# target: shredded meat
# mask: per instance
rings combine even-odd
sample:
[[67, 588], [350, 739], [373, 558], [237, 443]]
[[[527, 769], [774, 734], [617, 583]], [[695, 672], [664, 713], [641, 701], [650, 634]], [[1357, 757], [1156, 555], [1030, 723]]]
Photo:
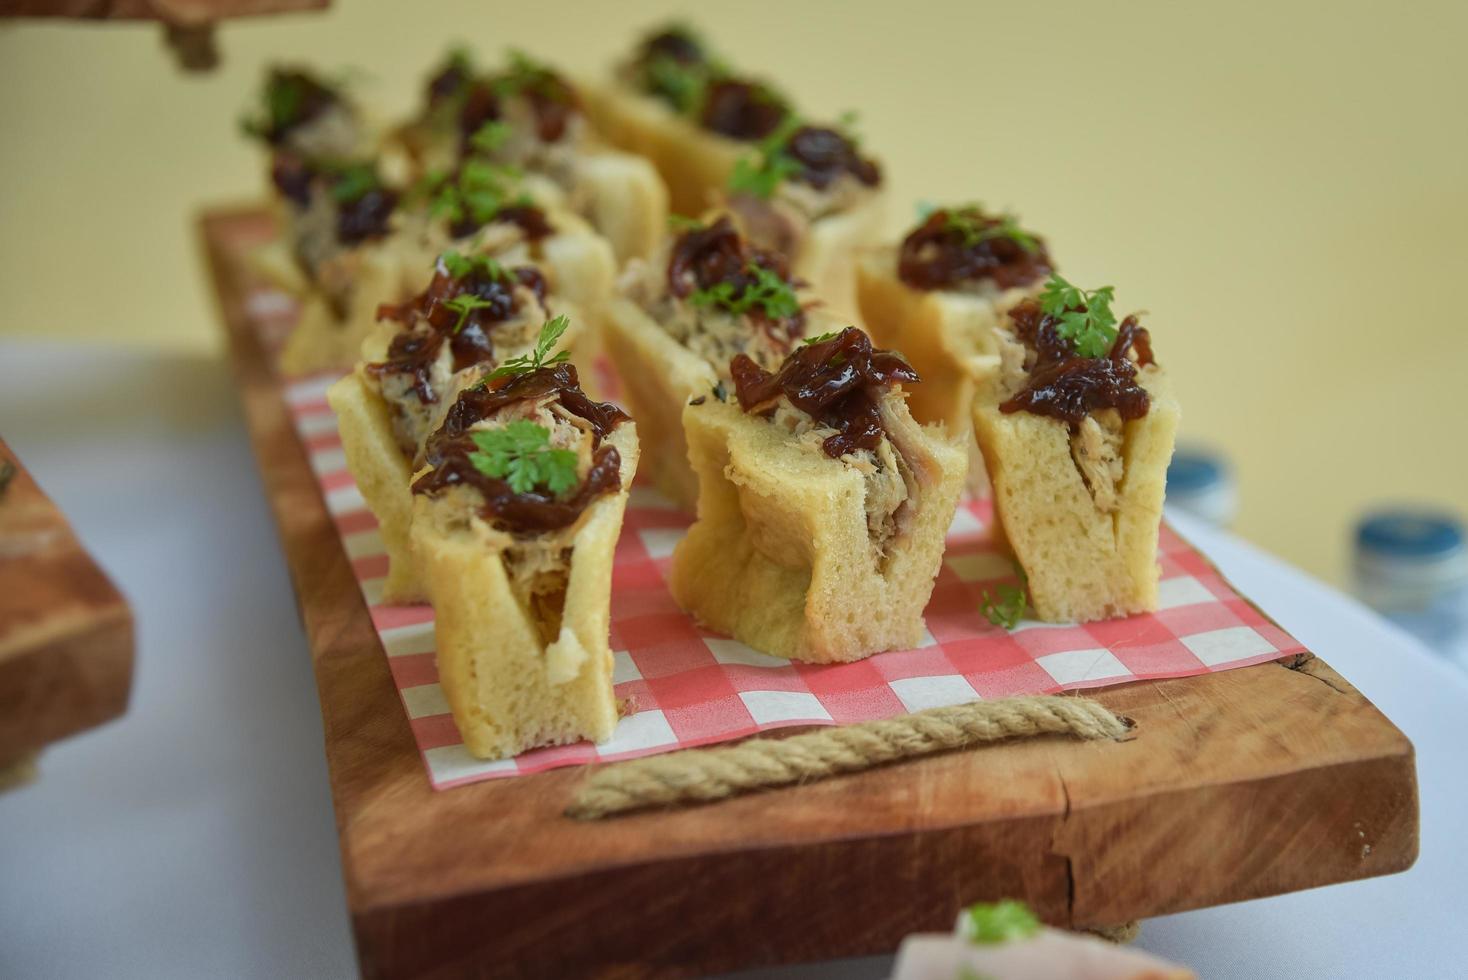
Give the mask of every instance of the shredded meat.
[[1114, 409], [1107, 409], [1085, 418], [1071, 430], [1070, 443], [1072, 458], [1098, 510], [1104, 513], [1115, 513], [1119, 503], [1118, 489], [1124, 470], [1122, 455], [1123, 439], [1123, 424], [1119, 413]]

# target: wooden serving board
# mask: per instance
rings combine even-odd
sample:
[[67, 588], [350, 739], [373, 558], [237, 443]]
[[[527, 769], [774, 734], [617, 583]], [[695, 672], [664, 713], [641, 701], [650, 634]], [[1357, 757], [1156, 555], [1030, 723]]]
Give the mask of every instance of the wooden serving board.
[[133, 622], [126, 601], [81, 546], [61, 511], [50, 501], [5, 442], [0, 439], [0, 468], [6, 475], [0, 490], [0, 772], [23, 762], [46, 745], [119, 716], [126, 710], [131, 687], [133, 660]]
[[261, 227], [258, 210], [206, 214], [202, 228], [256, 453], [277, 519], [313, 653], [349, 904], [365, 976], [675, 976], [893, 950], [910, 931], [947, 929], [961, 904], [1000, 897], [1024, 897], [1048, 923], [1070, 927], [1100, 925], [1401, 871], [1411, 865], [1418, 850], [1418, 805], [1412, 745], [1381, 713], [1324, 662], [1310, 656], [1202, 676], [1106, 688], [1091, 695], [1138, 724], [1131, 739], [1105, 744], [1044, 737], [913, 761], [865, 773], [704, 806], [583, 823], [561, 815], [585, 771], [569, 768], [433, 792], [375, 633], [263, 350], [243, 311], [242, 242]]

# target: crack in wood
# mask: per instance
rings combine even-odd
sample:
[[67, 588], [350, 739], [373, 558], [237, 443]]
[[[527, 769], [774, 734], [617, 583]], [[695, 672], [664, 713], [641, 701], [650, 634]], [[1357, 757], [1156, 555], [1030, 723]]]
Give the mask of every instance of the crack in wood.
[[1317, 660], [1314, 654], [1307, 651], [1292, 657], [1282, 659], [1276, 662], [1286, 669], [1316, 679], [1337, 693], [1348, 695], [1353, 693], [1350, 689], [1342, 687], [1332, 679], [1317, 672]]
[[1065, 864], [1066, 888], [1066, 910], [1065, 927], [1074, 928], [1076, 887], [1073, 857], [1068, 853], [1060, 853], [1056, 847], [1056, 841], [1063, 831], [1071, 814], [1072, 804], [1069, 789], [1062, 770], [1057, 765], [1055, 772], [1063, 799], [1063, 809], [1051, 839], [1051, 852], [1062, 858]]

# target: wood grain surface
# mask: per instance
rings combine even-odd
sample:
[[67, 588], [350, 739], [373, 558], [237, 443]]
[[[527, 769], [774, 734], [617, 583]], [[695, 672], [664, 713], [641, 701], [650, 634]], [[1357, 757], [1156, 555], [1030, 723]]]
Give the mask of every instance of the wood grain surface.
[[226, 19], [261, 16], [299, 11], [324, 9], [330, 0], [0, 0], [0, 17], [41, 17], [98, 20], [157, 20], [170, 23], [197, 24]]
[[60, 510], [50, 501], [7, 444], [0, 440], [0, 469], [6, 474], [0, 494], [0, 770], [9, 767], [53, 742], [121, 715], [126, 709], [131, 688], [134, 649], [132, 616], [125, 600], [81, 546]]
[[870, 772], [704, 806], [582, 824], [561, 815], [585, 771], [573, 768], [432, 791], [384, 656], [262, 349], [245, 315], [242, 253], [270, 232], [261, 211], [244, 209], [206, 214], [201, 225], [254, 445], [298, 593], [319, 689], [347, 891], [362, 970], [366, 976], [674, 976], [893, 950], [907, 932], [950, 928], [957, 907], [979, 899], [1024, 898], [1048, 923], [1070, 927], [1100, 925], [1405, 870], [1418, 853], [1417, 793], [1412, 745], [1342, 676], [1311, 655], [1211, 675], [1106, 688], [1090, 695], [1138, 723], [1131, 738], [1109, 744], [1042, 738], [916, 760]]

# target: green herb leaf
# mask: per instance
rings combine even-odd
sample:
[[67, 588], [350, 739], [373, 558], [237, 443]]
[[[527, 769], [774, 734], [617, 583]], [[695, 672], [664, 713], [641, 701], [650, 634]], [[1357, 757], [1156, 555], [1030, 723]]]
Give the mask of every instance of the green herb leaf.
[[478, 451], [469, 454], [469, 460], [479, 471], [493, 478], [506, 480], [514, 492], [524, 494], [542, 486], [558, 497], [577, 485], [577, 453], [568, 449], [549, 448], [550, 431], [545, 427], [527, 419], [518, 419], [499, 429], [473, 431], [470, 436]]
[[479, 226], [491, 222], [504, 208], [532, 204], [529, 195], [517, 189], [517, 184], [523, 173], [519, 168], [495, 163], [480, 157], [470, 157], [461, 164], [457, 177], [453, 178], [441, 171], [430, 172], [415, 185], [412, 194], [415, 200], [429, 200], [430, 216], [446, 218], [451, 224], [469, 219]]
[[18, 472], [17, 466], [9, 459], [0, 460], [0, 498], [2, 498], [8, 489], [12, 481]]
[[1022, 619], [1028, 606], [1027, 587], [1027, 579], [1023, 569], [1015, 565], [1020, 578], [1020, 585], [1001, 584], [997, 588], [997, 598], [986, 589], [981, 594], [980, 610], [993, 625], [1009, 630], [1015, 628]]
[[1029, 907], [1021, 901], [1007, 899], [994, 903], [978, 903], [966, 908], [963, 919], [965, 936], [970, 942], [985, 945], [1000, 944], [1033, 936], [1039, 932], [1041, 924]]
[[358, 200], [381, 185], [374, 163], [365, 162], [344, 165], [336, 169], [331, 187], [331, 193], [334, 200], [340, 203], [350, 203]]
[[443, 303], [444, 307], [458, 313], [458, 317], [451, 331], [456, 334], [462, 330], [470, 314], [475, 310], [492, 307], [495, 302], [468, 293], [464, 293], [455, 296]]
[[643, 68], [643, 86], [649, 93], [661, 98], [680, 114], [695, 115], [701, 108], [709, 79], [706, 67], [698, 64], [686, 64], [666, 55], [655, 55]]
[[565, 93], [564, 87], [559, 84], [555, 73], [546, 63], [538, 62], [521, 49], [511, 49], [508, 53], [510, 64], [508, 71], [494, 80], [493, 85], [496, 94], [503, 97], [530, 91], [559, 100]]
[[448, 250], [440, 255], [439, 260], [452, 278], [461, 279], [478, 273], [485, 278], [502, 281], [509, 278], [507, 271], [499, 262], [489, 255], [471, 255], [466, 257], [455, 250]]
[[702, 230], [705, 226], [703, 222], [697, 219], [674, 213], [670, 213], [667, 217], [667, 222], [670, 229], [678, 231], [685, 231]]
[[803, 340], [803, 346], [811, 346], [831, 340], [839, 336], [841, 331], [831, 331], [812, 337], [808, 337]]
[[800, 302], [791, 284], [774, 272], [760, 265], [752, 263], [745, 267], [745, 272], [754, 277], [754, 283], [738, 286], [729, 282], [720, 282], [709, 288], [696, 291], [689, 296], [689, 301], [696, 306], [716, 306], [736, 315], [745, 315], [758, 306], [766, 317], [773, 320], [794, 316], [800, 309]]
[[539, 369], [569, 360], [569, 351], [562, 350], [553, 356], [547, 356], [569, 326], [569, 318], [564, 314], [547, 321], [542, 327], [535, 348], [528, 354], [509, 359], [494, 370], [481, 381], [481, 385], [493, 380], [527, 374]]
[[[959, 234], [965, 246], [971, 247], [985, 241], [1008, 237], [1028, 253], [1035, 253], [1040, 246], [1037, 238], [1020, 227], [1015, 216], [1006, 212], [1000, 216], [997, 224], [987, 217], [981, 205], [972, 204], [945, 209], [944, 229]], [[921, 220], [926, 220], [932, 213], [931, 207], [928, 212], [920, 215]]]
[[1056, 320], [1057, 333], [1069, 342], [1080, 357], [1101, 357], [1107, 353], [1116, 337], [1116, 319], [1111, 309], [1115, 288], [1108, 286], [1089, 291], [1078, 288], [1057, 274], [1051, 274], [1039, 298], [1042, 313]]
[[476, 150], [490, 155], [500, 149], [512, 134], [512, 127], [507, 123], [501, 120], [489, 120], [480, 126], [470, 138], [470, 145]]
[[753, 155], [742, 157], [737, 161], [727, 183], [727, 190], [733, 194], [747, 194], [764, 199], [771, 197], [780, 184], [801, 169], [801, 165], [785, 152], [790, 138], [803, 122], [793, 113], [787, 113], [777, 128], [763, 140]]

